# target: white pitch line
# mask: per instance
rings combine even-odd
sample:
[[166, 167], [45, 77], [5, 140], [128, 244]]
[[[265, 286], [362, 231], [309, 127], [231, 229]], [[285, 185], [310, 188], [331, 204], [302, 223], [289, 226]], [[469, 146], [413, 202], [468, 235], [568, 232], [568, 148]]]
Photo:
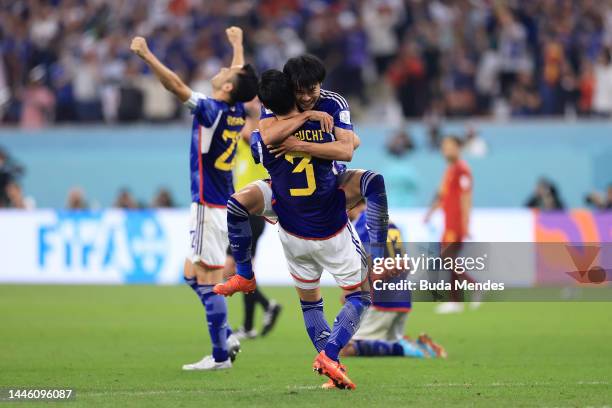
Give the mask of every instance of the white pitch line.
[[[214, 393], [257, 393], [262, 388], [253, 388], [251, 389], [217, 389], [203, 390], [199, 389], [187, 390], [160, 390], [138, 391], [120, 390], [122, 391], [99, 391], [93, 392], [77, 391], [77, 397], [81, 396], [92, 397], [123, 396], [148, 396], [178, 394], [199, 394], [204, 395]], [[539, 387], [560, 386], [565, 385], [561, 383], [543, 382], [536, 382], [530, 383], [518, 382], [514, 383], [510, 382], [495, 382], [487, 384], [461, 383], [429, 383], [411, 386], [418, 388], [445, 388], [468, 387], [507, 387], [511, 388], [518, 387]], [[304, 391], [319, 390], [323, 389], [317, 385], [294, 385], [285, 387], [288, 390]], [[610, 382], [604, 381], [593, 380], [591, 381], [579, 381], [573, 384], [582, 386], [601, 385], [610, 385]], [[397, 388], [396, 386], [384, 385], [377, 385], [376, 389], [387, 388]]]

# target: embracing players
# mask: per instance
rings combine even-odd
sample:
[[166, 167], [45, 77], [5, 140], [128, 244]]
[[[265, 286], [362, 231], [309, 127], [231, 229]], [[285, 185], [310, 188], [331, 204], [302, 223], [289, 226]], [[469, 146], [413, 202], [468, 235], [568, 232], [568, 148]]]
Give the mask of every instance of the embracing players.
[[190, 159], [191, 191], [192, 195], [190, 232], [191, 238], [190, 259], [185, 261], [184, 275], [186, 283], [196, 292], [205, 309], [212, 346], [212, 355], [208, 355], [198, 362], [182, 366], [186, 370], [205, 370], [230, 368], [233, 355], [239, 347], [238, 341], [234, 339], [227, 324], [227, 307], [225, 298], [212, 292], [214, 285], [221, 282], [227, 247], [226, 203], [233, 192], [232, 167], [239, 134], [245, 123], [246, 113], [243, 103], [254, 99], [257, 89], [257, 77], [253, 68], [244, 64], [242, 30], [237, 27], [230, 27], [225, 31], [233, 49], [232, 67], [222, 69], [211, 80], [212, 94], [208, 96], [192, 91], [175, 73], [161, 63], [149, 49], [144, 38], [138, 36], [132, 40], [131, 50], [144, 60], [167, 90], [172, 93], [192, 111], [193, 118]]
[[[364, 250], [347, 217], [345, 193], [339, 188], [333, 160], [317, 158], [303, 152], [293, 152], [275, 155], [264, 143], [261, 133], [255, 130], [251, 138], [251, 149], [256, 162], [261, 162], [270, 174], [271, 182], [259, 181], [254, 183], [264, 198], [264, 206], [260, 214], [269, 217], [278, 217], [279, 235], [291, 275], [299, 296], [307, 332], [318, 353], [312, 367], [321, 374], [328, 376], [331, 380], [324, 386], [353, 389], [355, 385], [346, 374], [346, 369], [339, 361], [340, 350], [347, 344], [358, 327], [363, 313], [371, 303]], [[258, 95], [263, 105], [281, 119], [299, 115], [293, 92], [293, 85], [287, 75], [279, 71], [271, 70], [263, 73], [259, 86]], [[249, 250], [247, 235], [240, 234], [248, 225], [248, 211], [233, 195], [228, 202], [228, 226], [232, 250], [242, 259]], [[330, 272], [344, 292], [346, 302], [330, 328], [325, 318], [319, 284], [323, 270]], [[319, 122], [306, 121], [293, 135], [317, 145], [334, 143], [334, 134], [321, 128]]]
[[[290, 81], [294, 90], [295, 102], [299, 110], [295, 115], [277, 117], [270, 109], [263, 109], [260, 121], [260, 133], [264, 146], [270, 147], [270, 152], [277, 157], [290, 153], [328, 160], [350, 161], [359, 141], [353, 130], [350, 118], [350, 109], [345, 99], [338, 94], [320, 88], [326, 73], [323, 63], [315, 56], [305, 55], [288, 60], [282, 71]], [[345, 193], [347, 208], [351, 207], [365, 197], [367, 205], [366, 210], [367, 230], [371, 242], [381, 244], [372, 246], [370, 250], [373, 258], [382, 257], [384, 244], [387, 238], [388, 219], [387, 198], [383, 175], [370, 171], [349, 169], [332, 161], [332, 169], [338, 180], [338, 185]], [[257, 286], [252, 268], [250, 250], [241, 255], [234, 250], [234, 245], [230, 245], [237, 264], [237, 274], [224, 283], [216, 286], [215, 291], [220, 294], [231, 295], [237, 291], [250, 292]], [[254, 183], [237, 193], [236, 198], [245, 208], [247, 214], [260, 214], [264, 206], [264, 198]], [[313, 121], [320, 121], [321, 129], [332, 134], [333, 139], [328, 143], [321, 144], [306, 133], [296, 132], [302, 127]], [[251, 242], [251, 232], [249, 226], [239, 230], [234, 230], [229, 226], [230, 242], [234, 233], [245, 245]], [[307, 165], [303, 164], [295, 170], [309, 174]], [[230, 222], [228, 213], [228, 226]]]

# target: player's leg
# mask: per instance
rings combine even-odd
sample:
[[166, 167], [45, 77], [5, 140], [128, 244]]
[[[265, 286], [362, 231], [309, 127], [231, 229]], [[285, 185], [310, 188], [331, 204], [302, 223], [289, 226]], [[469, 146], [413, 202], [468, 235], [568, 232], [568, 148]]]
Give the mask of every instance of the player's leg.
[[[195, 216], [191, 226], [192, 236], [191, 255], [190, 264], [185, 264], [185, 279], [196, 292], [202, 304], [205, 309], [208, 329], [212, 344], [212, 355], [204, 358], [200, 362], [183, 366], [184, 370], [204, 370], [230, 368], [231, 362], [228, 338], [231, 332], [227, 323], [227, 306], [225, 298], [214, 293], [213, 289], [214, 285], [222, 281], [227, 247], [227, 232], [225, 226], [225, 219], [226, 215], [224, 209], [206, 207], [195, 202], [192, 206], [192, 212]], [[194, 276], [196, 280], [195, 287], [193, 285]]]
[[[271, 332], [275, 325], [282, 309], [282, 306], [273, 299], [268, 299], [260, 289], [256, 288], [252, 294], [245, 294], [245, 300], [246, 302], [248, 297], [249, 304], [252, 304], [252, 311], [250, 317], [251, 319], [250, 326], [245, 318], [245, 328], [253, 328], [253, 319], [256, 305], [258, 304], [264, 309], [263, 323], [261, 335], [265, 336]], [[266, 220], [261, 216], [257, 215], [251, 215], [249, 219], [253, 236], [252, 243], [252, 253], [254, 258], [257, 253], [257, 247], [260, 239], [265, 229]]]
[[271, 189], [265, 181], [257, 181], [248, 185], [230, 197], [227, 204], [227, 219], [228, 237], [232, 254], [236, 263], [236, 275], [232, 276], [228, 281], [215, 287], [215, 292], [226, 296], [230, 296], [237, 292], [253, 292], [256, 287], [255, 278], [252, 267], [252, 253], [251, 248], [253, 235], [249, 219], [250, 214], [257, 215], [264, 215], [268, 212], [272, 212], [271, 205]]
[[388, 211], [386, 188], [383, 176], [375, 172], [368, 170], [363, 170], [349, 169], [339, 176], [339, 183], [345, 192], [347, 204], [347, 208], [351, 208], [363, 197], [366, 201], [366, 223], [370, 240], [370, 247], [368, 252], [374, 258], [379, 258], [384, 256], [384, 248], [387, 241], [389, 216]]

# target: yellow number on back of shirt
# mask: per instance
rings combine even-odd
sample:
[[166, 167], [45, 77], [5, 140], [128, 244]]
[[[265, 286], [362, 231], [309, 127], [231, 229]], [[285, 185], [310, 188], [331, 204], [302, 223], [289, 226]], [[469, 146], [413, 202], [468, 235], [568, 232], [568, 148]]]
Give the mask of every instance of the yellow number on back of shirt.
[[311, 155], [306, 153], [298, 152], [293, 152], [285, 155], [286, 160], [293, 164], [296, 158], [300, 158], [301, 159], [291, 173], [300, 173], [305, 172], [307, 184], [306, 188], [294, 188], [290, 189], [290, 196], [310, 196], [316, 191], [316, 183], [314, 171], [314, 168], [311, 162]]

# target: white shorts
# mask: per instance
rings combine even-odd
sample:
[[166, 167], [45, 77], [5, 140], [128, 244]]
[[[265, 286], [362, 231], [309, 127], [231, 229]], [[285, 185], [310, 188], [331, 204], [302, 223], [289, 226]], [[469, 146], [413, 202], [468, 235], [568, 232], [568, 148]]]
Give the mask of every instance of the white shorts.
[[190, 210], [190, 240], [191, 244], [190, 253], [190, 259], [192, 263], [201, 263], [205, 266], [211, 268], [222, 268], [225, 263], [227, 247], [229, 243], [228, 239], [227, 222], [227, 212], [226, 208], [218, 208], [206, 206], [198, 203], [192, 203]]
[[277, 216], [273, 209], [272, 204], [272, 190], [270, 185], [269, 180], [256, 180], [250, 184], [252, 184], [259, 188], [262, 193], [264, 200], [264, 206], [262, 212], [259, 214], [254, 214], [256, 215], [263, 216], [268, 222], [275, 223], [277, 222]]
[[359, 328], [352, 338], [354, 340], [384, 340], [394, 342], [401, 340], [405, 334], [405, 330], [408, 313], [404, 312], [390, 311], [382, 311], [370, 307], [364, 314], [361, 320]]
[[348, 290], [357, 289], [367, 279], [367, 269], [364, 251], [358, 236], [354, 232], [349, 222], [345, 227], [333, 237], [322, 240], [314, 240], [297, 237], [287, 232], [279, 224], [279, 235], [284, 251], [288, 266], [296, 287], [303, 289], [314, 289], [319, 287], [319, 280], [324, 269], [334, 277], [339, 287]]

